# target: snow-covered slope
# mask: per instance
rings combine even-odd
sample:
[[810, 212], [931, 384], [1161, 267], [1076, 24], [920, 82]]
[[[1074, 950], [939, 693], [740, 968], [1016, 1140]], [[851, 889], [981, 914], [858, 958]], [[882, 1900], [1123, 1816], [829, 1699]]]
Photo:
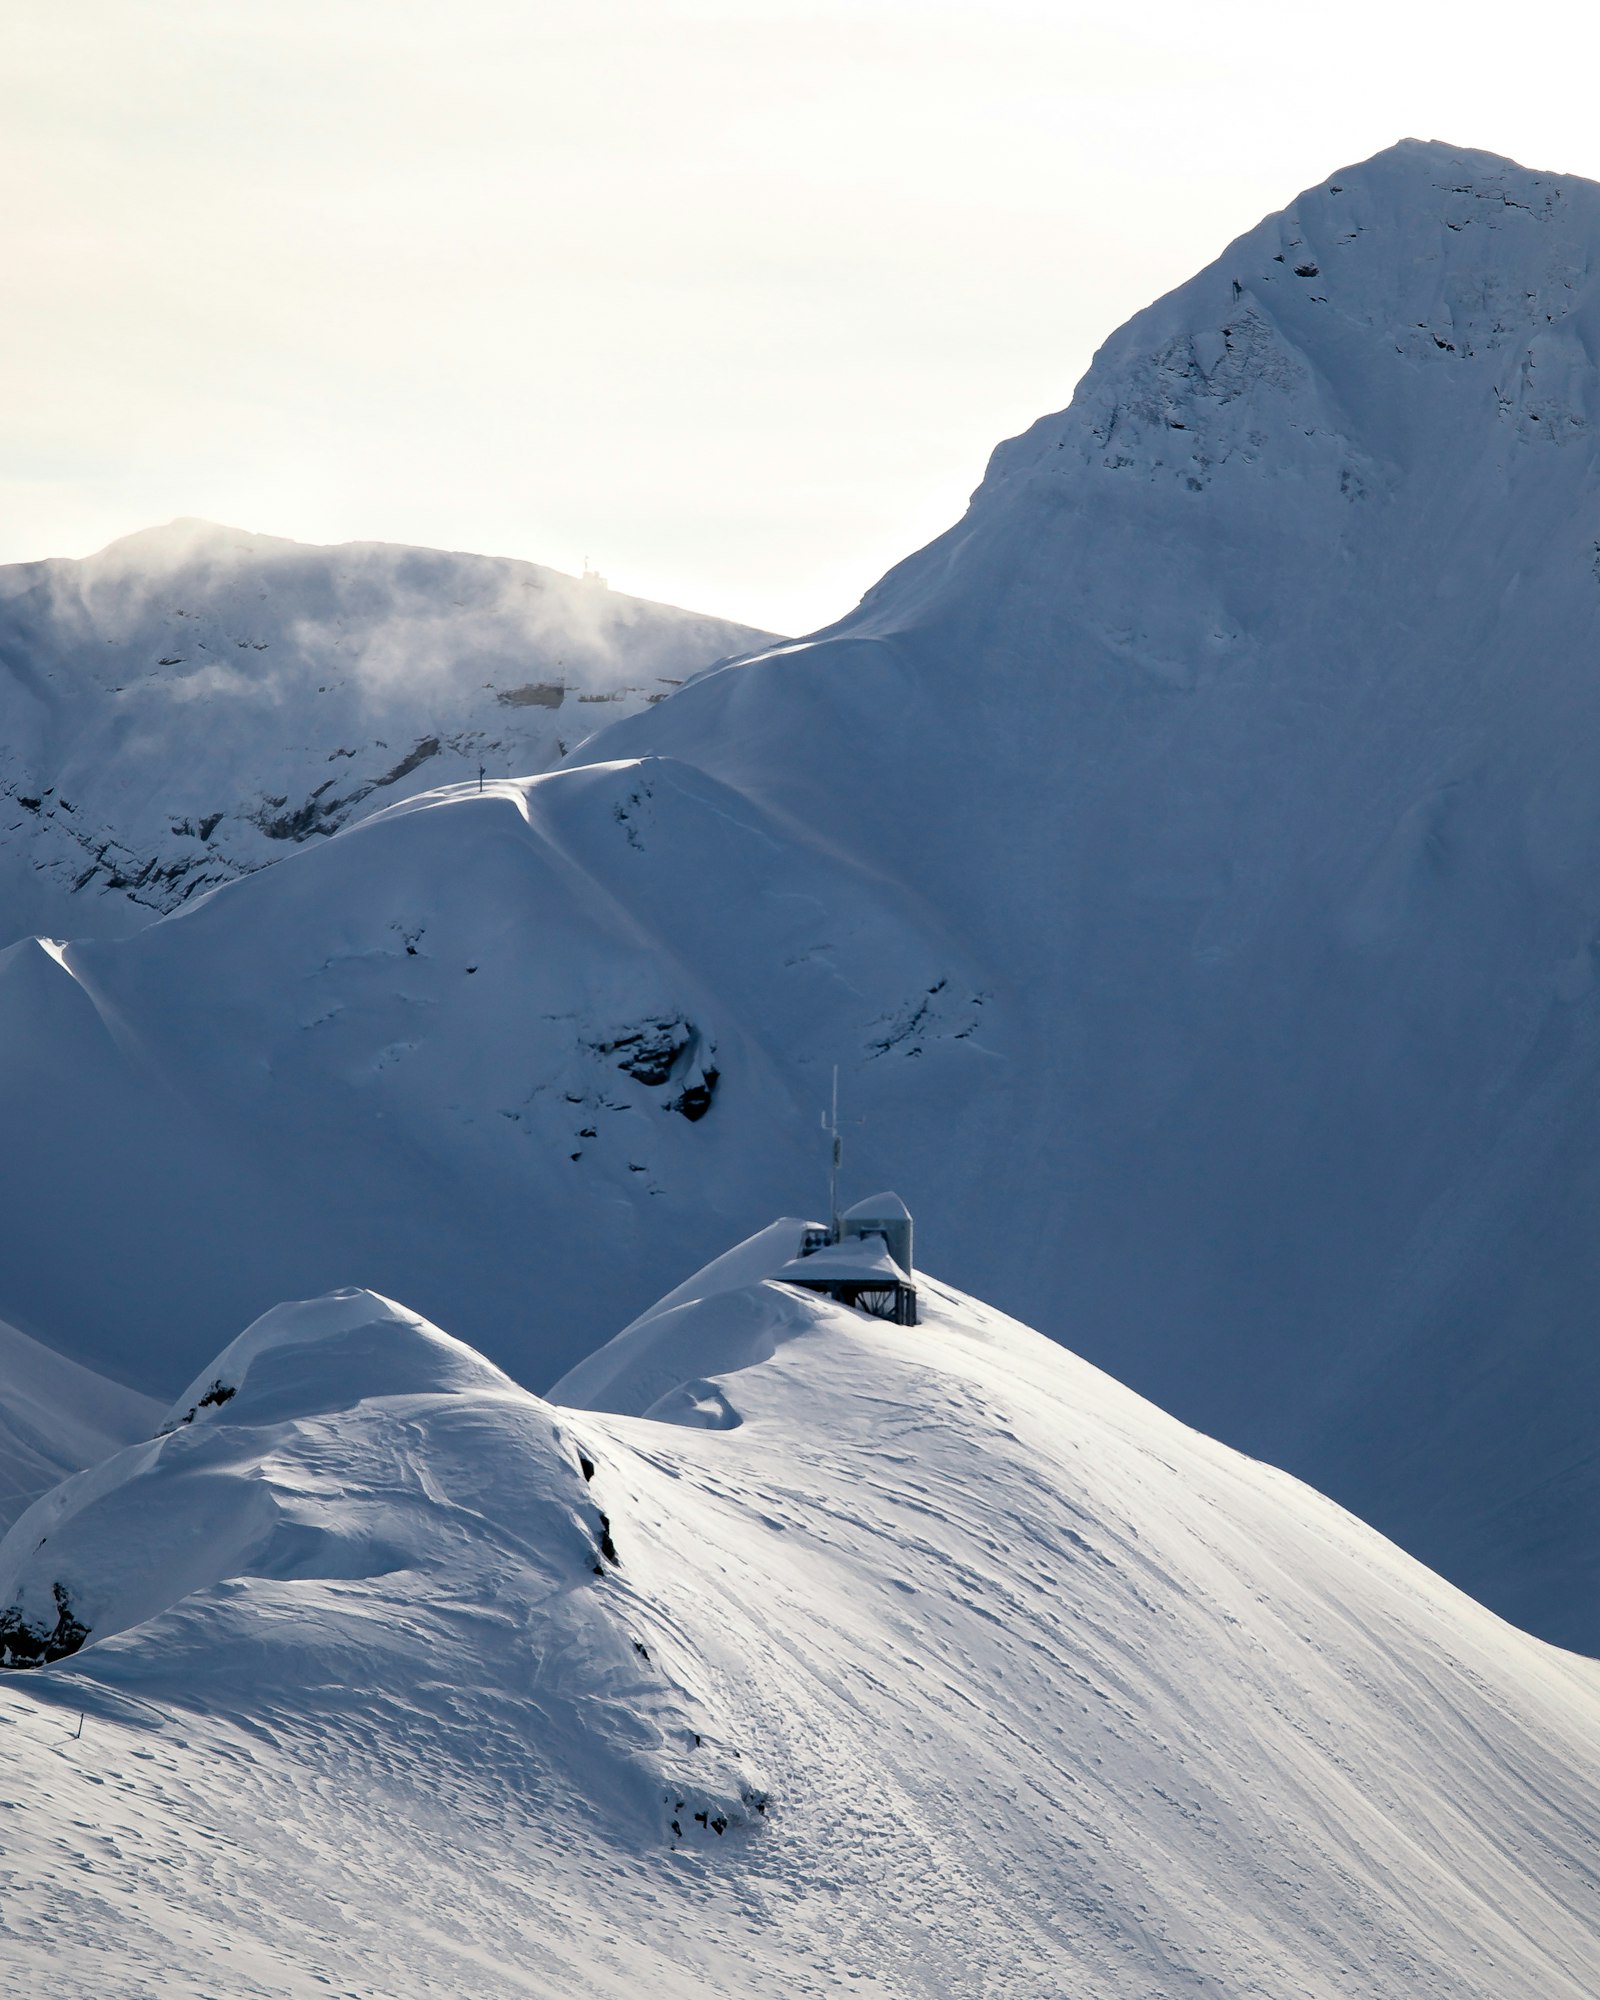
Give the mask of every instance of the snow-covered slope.
[[73, 1472], [97, 1462], [133, 1439], [150, 1434], [159, 1418], [162, 1405], [72, 1363], [10, 1325], [0, 1321], [0, 1531], [8, 1527], [30, 1502]]
[[791, 1224], [682, 1288], [563, 1386], [615, 1412], [543, 1404], [416, 1316], [362, 1293], [276, 1310], [194, 1378], [167, 1431], [47, 1496], [0, 1547], [0, 1603], [54, 1619], [62, 1596], [92, 1631], [81, 1652], [0, 1687], [7, 1891], [0, 1913], [8, 1968], [59, 1995], [562, 1994], [725, 1992], [1169, 1996], [1586, 2000], [1592, 1988], [1600, 1850], [1600, 1669], [1518, 1634], [1297, 1482], [1193, 1434], [1050, 1342], [923, 1278], [924, 1324], [899, 1330], [755, 1276], [794, 1242]]
[[116, 936], [389, 802], [441, 781], [542, 771], [609, 717], [655, 702], [690, 674], [769, 635], [610, 592], [599, 577], [576, 578], [526, 563], [378, 544], [313, 547], [191, 520], [128, 536], [86, 561], [54, 560], [0, 568], [0, 946], [25, 933]]
[[[20, 1254], [0, 1263], [0, 1297], [19, 1321], [60, 1329], [62, 1348], [86, 1364], [171, 1394], [204, 1350], [287, 1288], [308, 1293], [354, 1280], [406, 1297], [533, 1382], [547, 1383], [646, 1303], [661, 1280], [813, 1182], [814, 1117], [794, 1079], [825, 1075], [839, 997], [891, 1019], [910, 979], [926, 989], [953, 961], [918, 913], [888, 900], [873, 876], [686, 765], [600, 766], [412, 801], [116, 944], [19, 943], [0, 955], [0, 1121], [24, 1140], [0, 1161], [0, 1193]], [[938, 1103], [908, 1106], [930, 1146], [943, 1130]], [[92, 1216], [94, 1255], [72, 1252]]]
[[[0, 1272], [0, 1307], [90, 1365], [170, 1394], [195, 1353], [278, 1298], [357, 1281], [414, 1303], [541, 1387], [684, 1268], [821, 1184], [816, 1117], [840, 1064], [850, 1188], [899, 1187], [937, 1264], [1230, 1441], [1304, 1474], [1520, 1623], [1600, 1651], [1599, 1240], [1600, 854], [1596, 393], [1600, 189], [1441, 146], [1404, 145], [1311, 191], [1109, 341], [1069, 409], [999, 449], [963, 523], [892, 573], [839, 628], [701, 678], [533, 782], [411, 801], [118, 945], [19, 947], [0, 969], [0, 1114], [28, 1140], [0, 1169], [26, 1250]], [[100, 1256], [61, 1255], [63, 1218], [91, 1221]]]
[[[592, 753], [679, 755], [867, 856], [904, 895], [926, 900], [987, 984], [983, 1036], [999, 1061], [940, 1081], [963, 1172], [872, 1162], [909, 1195], [963, 1281], [1073, 1342], [1196, 1423], [1303, 1473], [1517, 1620], [1600, 1651], [1599, 1146], [1591, 1108], [1600, 1090], [1600, 674], [1600, 187], [1445, 146], [1407, 142], [1310, 190], [1108, 341], [1068, 409], [998, 449], [964, 522], [890, 574], [837, 631], [691, 689], [683, 703], [605, 733]], [[932, 1022], [885, 1056], [856, 1038], [848, 1101], [880, 1123], [884, 1069], [921, 1067], [945, 1024]]]

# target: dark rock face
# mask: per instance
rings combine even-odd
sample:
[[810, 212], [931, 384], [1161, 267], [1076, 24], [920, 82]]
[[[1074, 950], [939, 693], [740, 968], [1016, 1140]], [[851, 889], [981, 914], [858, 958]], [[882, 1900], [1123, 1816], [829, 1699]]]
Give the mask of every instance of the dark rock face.
[[253, 820], [267, 839], [301, 842], [315, 835], [331, 835], [345, 824], [352, 810], [375, 792], [400, 782], [441, 751], [440, 738], [430, 736], [419, 741], [411, 752], [396, 765], [341, 796], [327, 797], [335, 781], [327, 780], [297, 806], [290, 809], [286, 797], [269, 798]]
[[186, 1413], [164, 1427], [158, 1435], [165, 1435], [193, 1422], [201, 1409], [221, 1406], [231, 1399], [237, 1392], [235, 1387], [225, 1384], [218, 1377]]
[[676, 1083], [679, 1087], [667, 1103], [667, 1108], [696, 1123], [711, 1109], [720, 1074], [714, 1062], [715, 1042], [683, 1016], [651, 1020], [611, 1032], [608, 1038], [590, 1044], [597, 1054], [613, 1058], [617, 1068], [650, 1090]]
[[53, 1628], [47, 1629], [29, 1623], [15, 1604], [0, 1611], [0, 1669], [26, 1670], [65, 1658], [78, 1651], [89, 1637], [89, 1628], [73, 1613], [69, 1591], [58, 1581], [52, 1586], [57, 1615]]
[[698, 1122], [710, 1110], [719, 1077], [719, 1071], [713, 1066], [706, 1066], [701, 1071], [698, 1079], [686, 1086], [673, 1101], [670, 1108], [678, 1112], [691, 1122]]
[[616, 1057], [616, 1067], [648, 1087], [659, 1087], [669, 1080], [675, 1067], [698, 1039], [694, 1027], [680, 1018], [647, 1022], [594, 1045], [599, 1053]]

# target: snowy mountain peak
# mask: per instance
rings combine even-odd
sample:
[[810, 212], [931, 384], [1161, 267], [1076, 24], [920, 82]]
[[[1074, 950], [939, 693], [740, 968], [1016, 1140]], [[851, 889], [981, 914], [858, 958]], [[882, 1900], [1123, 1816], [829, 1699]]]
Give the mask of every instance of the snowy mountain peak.
[[522, 1395], [501, 1372], [421, 1318], [370, 1292], [350, 1290], [319, 1300], [280, 1306], [254, 1323], [205, 1368], [149, 1438], [80, 1473], [46, 1494], [21, 1517], [0, 1549], [0, 1595], [18, 1631], [43, 1633], [51, 1604], [68, 1605], [87, 1635], [103, 1641], [238, 1571], [260, 1574], [348, 1575], [383, 1572], [389, 1554], [356, 1522], [354, 1541], [340, 1529], [310, 1531], [309, 1516], [288, 1497], [275, 1502], [261, 1463], [315, 1435], [328, 1437], [372, 1399]]
[[[843, 629], [928, 612], [930, 594], [947, 615], [960, 609], [974, 574], [973, 536], [1009, 534], [1019, 555], [1057, 542], [1042, 518], [1023, 536], [1015, 508], [1070, 508], [1086, 474], [1106, 505], [1149, 512], [1148, 482], [1202, 523], [1208, 509], [1247, 510], [1261, 561], [1283, 534], [1272, 509], [1299, 506], [1307, 483], [1345, 502], [1343, 543], [1359, 528], [1355, 509], [1385, 515], [1395, 481], [1445, 451], [1480, 504], [1509, 478], [1543, 479], [1545, 466], [1520, 466], [1511, 448], [1577, 444], [1590, 465], [1600, 404], [1594, 358], [1600, 351], [1600, 186], [1443, 143], [1408, 140], [1328, 177], [1234, 242], [1205, 270], [1128, 321], [1102, 347], [1069, 406], [996, 448], [966, 521], [891, 572]], [[1177, 516], [1157, 546], [1188, 535]]]
[[118, 537], [85, 561], [93, 572], [122, 567], [149, 574], [180, 567], [198, 558], [227, 557], [237, 559], [247, 555], [291, 551], [301, 546], [289, 538], [260, 533], [192, 516], [182, 516]]
[[550, 1391], [553, 1402], [705, 1428], [732, 1429], [743, 1420], [724, 1380], [771, 1358], [779, 1345], [829, 1325], [828, 1315], [814, 1297], [770, 1282], [797, 1253], [810, 1223], [784, 1217], [746, 1239], [679, 1286], [559, 1380]]
[[[1592, 634], [1600, 603], [1600, 187], [1448, 146], [1408, 142], [1322, 181], [1109, 338], [1069, 405], [999, 448], [963, 520], [894, 570], [838, 628], [704, 680], [664, 709], [608, 729], [589, 755], [669, 751], [737, 783], [871, 862], [980, 967], [989, 1069], [943, 1074], [945, 1130], [962, 1132], [960, 1181], [887, 1163], [963, 1279], [1069, 1339], [1206, 1427], [1305, 1472], [1515, 1617], [1572, 1644], [1598, 1645], [1593, 1537], [1600, 1392], [1583, 1326], [1600, 1288], [1600, 1152], [1581, 1121], [1598, 1083], [1600, 810], [1589, 774], [1600, 749]], [[872, 1129], [907, 1130], [890, 1069], [862, 1065], [844, 1079]]]
[[403, 1716], [466, 1765], [493, 1729], [523, 1734], [516, 1784], [538, 1783], [620, 1839], [690, 1845], [758, 1824], [765, 1802], [754, 1758], [725, 1747], [706, 1669], [653, 1594], [626, 1457], [576, 1435], [565, 1418], [420, 1316], [369, 1292], [350, 1290], [267, 1313], [203, 1370], [156, 1435], [67, 1480], [24, 1513], [0, 1547], [0, 1667], [27, 1668], [79, 1655], [85, 1673], [112, 1686], [178, 1688], [195, 1708], [289, 1702], [305, 1725], [335, 1726], [352, 1711], [385, 1729]]

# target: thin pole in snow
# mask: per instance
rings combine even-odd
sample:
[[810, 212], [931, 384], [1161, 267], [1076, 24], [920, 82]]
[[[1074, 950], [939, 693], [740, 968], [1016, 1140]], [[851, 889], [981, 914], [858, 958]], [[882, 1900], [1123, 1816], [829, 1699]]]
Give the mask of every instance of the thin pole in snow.
[[838, 1113], [838, 1067], [834, 1064], [832, 1072], [831, 1117], [825, 1123], [831, 1135], [831, 1160], [829, 1208], [833, 1241], [839, 1241], [840, 1223], [838, 1207], [838, 1184], [842, 1155], [842, 1139], [839, 1128]]

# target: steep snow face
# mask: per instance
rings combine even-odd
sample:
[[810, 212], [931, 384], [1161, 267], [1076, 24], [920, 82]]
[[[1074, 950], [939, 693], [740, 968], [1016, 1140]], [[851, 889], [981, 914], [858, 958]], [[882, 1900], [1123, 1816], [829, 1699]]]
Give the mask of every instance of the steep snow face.
[[[1408, 143], [1315, 187], [1109, 340], [1069, 408], [999, 449], [963, 523], [892, 573], [836, 631], [698, 685], [681, 702], [596, 740], [594, 755], [676, 754], [814, 825], [928, 905], [985, 979], [985, 1034], [1004, 1093], [974, 1073], [949, 1107], [959, 1149], [870, 1167], [905, 1190], [954, 1274], [1085, 1350], [1197, 1423], [1307, 1475], [1519, 1621], [1600, 1650], [1600, 1351], [1589, 1333], [1600, 1288], [1600, 1155], [1590, 1110], [1600, 1083], [1600, 800], [1591, 779], [1600, 739], [1594, 636], [1600, 612], [1600, 189], [1443, 146]], [[882, 1131], [881, 1087], [920, 1043], [879, 1058], [841, 1037], [846, 1100]]]
[[[715, 1230], [725, 1240], [814, 1181], [814, 1108], [796, 1089], [827, 1075], [840, 1007], [886, 1034], [919, 996], [968, 1032], [980, 1013], [977, 978], [930, 923], [863, 869], [692, 767], [658, 760], [592, 767], [411, 802], [120, 943], [59, 947], [26, 940], [0, 956], [0, 1119], [23, 1139], [0, 1159], [0, 1187], [23, 1254], [0, 1267], [0, 1286], [15, 1317], [59, 1327], [74, 1358], [170, 1394], [225, 1329], [271, 1304], [288, 1269], [303, 1294], [358, 1278], [406, 1296], [541, 1384], [582, 1358]], [[906, 1129], [929, 1148], [944, 1141], [938, 1096], [907, 1107]], [[950, 1043], [952, 1065], [984, 1061], [971, 1034]], [[95, 1255], [72, 1254], [85, 1213], [95, 1217]]]
[[[999, 450], [964, 522], [890, 575], [841, 627], [710, 675], [594, 739], [583, 767], [373, 820], [114, 948], [22, 949], [0, 974], [0, 1111], [27, 1139], [0, 1166], [24, 1249], [0, 1276], [0, 1307], [81, 1359], [166, 1394], [222, 1333], [280, 1297], [358, 1280], [411, 1300], [541, 1386], [717, 1243], [821, 1195], [818, 1116], [836, 1062], [848, 1119], [845, 1194], [898, 1187], [933, 1262], [1236, 1444], [1307, 1475], [1512, 1618], [1600, 1651], [1600, 1354], [1589, 1332], [1600, 1281], [1600, 1157], [1588, 1108], [1600, 1083], [1600, 810], [1589, 775], [1600, 733], [1594, 383], [1600, 190], [1446, 147], [1406, 144], [1309, 192], [1108, 342], [1070, 407]], [[104, 1249], [94, 1269], [60, 1245], [83, 1217]]]
[[114, 936], [426, 785], [544, 770], [598, 724], [659, 700], [691, 674], [770, 635], [612, 593], [598, 577], [578, 579], [526, 563], [375, 544], [315, 548], [190, 520], [126, 537], [87, 561], [51, 561], [0, 568], [0, 946], [27, 932]]
[[102, 1459], [122, 1445], [151, 1432], [160, 1418], [161, 1405], [71, 1362], [4, 1322], [0, 1322], [0, 1533], [36, 1498], [72, 1473]]
[[[572, 1377], [609, 1410], [549, 1407], [403, 1309], [359, 1293], [277, 1311], [196, 1376], [169, 1433], [62, 1488], [0, 1547], [0, 1606], [62, 1582], [92, 1628], [80, 1652], [0, 1686], [8, 1772], [6, 1933], [15, 1958], [48, 1954], [52, 1993], [152, 1982], [164, 1993], [594, 1994], [860, 1990], [911, 1996], [1230, 1994], [1579, 2000], [1591, 1990], [1600, 1823], [1598, 1672], [1515, 1632], [1299, 1483], [1193, 1434], [1048, 1341], [923, 1277], [924, 1325], [900, 1330], [760, 1278], [793, 1235], [786, 1225], [699, 1276]], [[717, 1427], [694, 1413], [707, 1390], [721, 1401]]]

